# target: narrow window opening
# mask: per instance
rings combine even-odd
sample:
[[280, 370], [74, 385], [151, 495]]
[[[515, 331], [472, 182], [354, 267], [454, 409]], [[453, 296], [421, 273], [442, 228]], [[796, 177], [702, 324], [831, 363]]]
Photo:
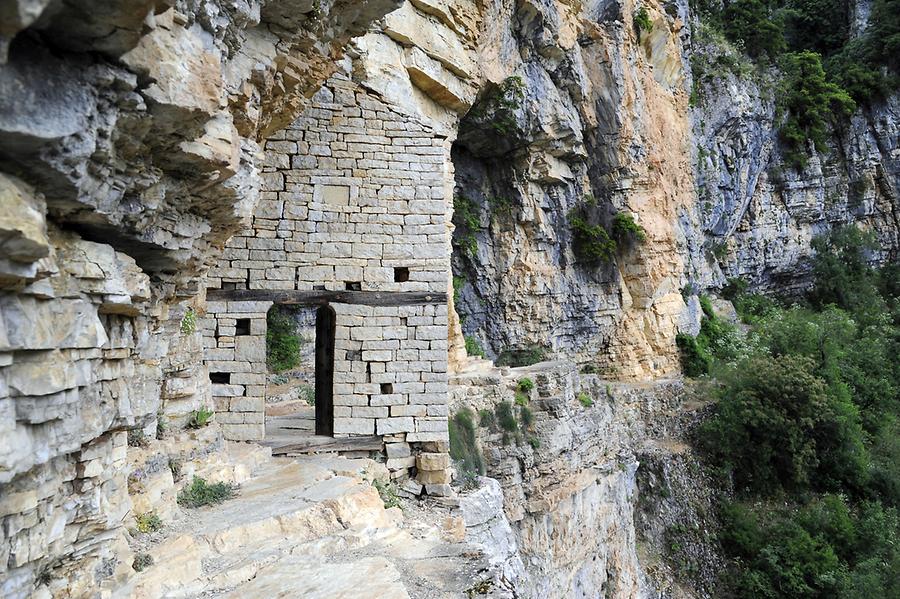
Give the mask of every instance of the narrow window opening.
[[313, 286], [313, 290], [320, 291], [325, 291], [327, 286], [319, 284], [321, 285], [315, 285]]
[[387, 395], [388, 394], [393, 394], [393, 387], [392, 383], [382, 383], [381, 382], [380, 387], [381, 394]]
[[234, 282], [222, 282], [221, 287], [222, 290], [236, 290], [238, 285], [238, 283]]
[[235, 336], [243, 336], [250, 335], [250, 325], [251, 319], [247, 318], [243, 318], [241, 319], [237, 319], [236, 324]]
[[230, 384], [230, 377], [231, 373], [225, 372], [210, 372], [209, 374], [210, 382], [213, 384]]
[[394, 267], [394, 282], [408, 282], [410, 273], [408, 267]]
[[345, 282], [345, 286], [346, 290], [351, 291], [361, 291], [361, 282], [353, 282], [347, 281], [349, 282]]

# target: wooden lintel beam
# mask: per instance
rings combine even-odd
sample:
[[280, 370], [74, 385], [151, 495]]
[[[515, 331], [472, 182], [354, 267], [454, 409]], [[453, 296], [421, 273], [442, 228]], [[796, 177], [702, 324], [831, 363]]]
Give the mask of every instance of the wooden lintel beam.
[[376, 306], [397, 306], [447, 303], [447, 293], [417, 292], [353, 291], [305, 290], [227, 290], [218, 289], [207, 291], [207, 299], [211, 301], [270, 301], [276, 304], [286, 304], [316, 306], [334, 303]]

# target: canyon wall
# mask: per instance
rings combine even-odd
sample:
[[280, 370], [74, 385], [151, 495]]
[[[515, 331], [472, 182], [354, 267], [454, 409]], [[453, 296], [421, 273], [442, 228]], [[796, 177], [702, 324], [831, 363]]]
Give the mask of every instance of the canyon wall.
[[[208, 372], [202, 362], [205, 288], [246, 280], [249, 267], [234, 275], [221, 270], [228, 240], [280, 202], [265, 171], [281, 168], [264, 143], [305, 127], [297, 118], [333, 74], [427, 128], [440, 143], [431, 183], [448, 211], [434, 222], [445, 227], [455, 204], [453, 248], [435, 260], [452, 263], [454, 280], [427, 282], [453, 295], [447, 315], [450, 368], [465, 369], [464, 335], [483, 347], [488, 358], [535, 347], [565, 365], [538, 375], [535, 442], [510, 445], [482, 430], [489, 474], [501, 482], [487, 487], [482, 513], [470, 512], [473, 536], [481, 531], [507, 586], [525, 596], [668, 596], [669, 565], [652, 566], [665, 521], [694, 509], [673, 503], [656, 520], [638, 504], [642, 491], [671, 475], [687, 491], [691, 474], [668, 412], [682, 409], [677, 381], [637, 390], [578, 373], [584, 366], [619, 380], [663, 379], [679, 374], [674, 334], [697, 325], [696, 291], [720, 288], [729, 276], [744, 276], [754, 288], [790, 293], [808, 283], [809, 239], [839, 224], [855, 222], [875, 231], [882, 247], [873, 260], [896, 260], [900, 239], [900, 105], [896, 96], [861, 110], [800, 173], [786, 167], [778, 146], [771, 73], [710, 67], [718, 55], [744, 61], [726, 41], [704, 31], [685, 1], [633, 3], [627, 0], [165, 0], [156, 2], [17, 0], [0, 5], [0, 460], [0, 595], [82, 596], [113, 587], [131, 568], [122, 532], [148, 493], [172, 493], [165, 453], [215, 452], [222, 444], [218, 427], [174, 450], [129, 448], [127, 431], [157, 432], [183, 427], [193, 410], [214, 406]], [[604, 227], [626, 214], [643, 229], [645, 239], [618, 242], [610, 260], [598, 266], [576, 256], [571, 217], [580, 211]], [[453, 407], [488, 407], [511, 392], [509, 383], [493, 376], [452, 389]], [[699, 567], [698, 589], [716, 559], [712, 554]], [[595, 404], [586, 410], [574, 397], [584, 390]], [[299, 169], [314, 149], [296, 146]], [[649, 16], [649, 29], [634, 25], [640, 8]], [[504, 544], [498, 548], [488, 521], [500, 527]], [[649, 551], [637, 547], [641, 531], [647, 531]]]

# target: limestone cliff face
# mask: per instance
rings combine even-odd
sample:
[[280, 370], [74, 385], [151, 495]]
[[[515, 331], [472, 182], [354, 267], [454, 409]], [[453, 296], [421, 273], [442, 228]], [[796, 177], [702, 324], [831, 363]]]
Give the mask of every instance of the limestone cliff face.
[[258, 191], [258, 141], [291, 121], [334, 68], [349, 39], [400, 4], [393, 0], [261, 2], [69, 2], [43, 0], [5, 2], [0, 10], [0, 432], [0, 510], [4, 530], [0, 546], [0, 596], [27, 597], [36, 592], [75, 597], [92, 593], [115, 573], [131, 567], [117, 540], [130, 506], [126, 488], [126, 429], [145, 428], [153, 437], [157, 420], [182, 424], [189, 412], [209, 403], [209, 379], [199, 359], [203, 347], [193, 314], [183, 321], [187, 309], [203, 309], [197, 296], [201, 271], [254, 207]]
[[[490, 484], [463, 499], [463, 512], [467, 519], [467, 540], [484, 545], [493, 562], [498, 586], [513, 589], [523, 597], [714, 597], [718, 566], [722, 563], [715, 549], [710, 486], [691, 466], [696, 459], [682, 437], [695, 412], [684, 408], [685, 395], [682, 384], [674, 379], [638, 385], [604, 381], [597, 376], [580, 374], [567, 362], [548, 362], [543, 365], [480, 376], [464, 376], [454, 391], [454, 408], [468, 407], [480, 413], [497, 414], [497, 421], [482, 417], [477, 429], [488, 475], [498, 480], [505, 521], [492, 523], [479, 515], [498, 493]], [[527, 376], [535, 382], [535, 390], [526, 394], [533, 422], [526, 424], [517, 405], [512, 408], [517, 431], [498, 419], [503, 401], [512, 406], [516, 382]], [[676, 557], [692, 567], [690, 581], [666, 553], [674, 541], [688, 549]], [[689, 588], [685, 595], [672, 591], [679, 583]]]
[[[687, 100], [680, 52], [683, 21], [648, 3], [654, 29], [639, 36], [633, 25], [632, 4], [537, 2], [493, 6], [487, 23], [510, 23], [486, 34], [478, 51], [495, 84], [510, 76], [521, 78], [523, 94], [508, 123], [475, 108], [461, 123], [456, 162], [457, 195], [474, 204], [478, 219], [477, 248], [456, 252], [456, 272], [465, 279], [460, 295], [465, 332], [479, 338], [492, 358], [503, 350], [537, 345], [583, 361], [595, 359], [600, 367], [623, 376], [663, 375], [677, 370], [674, 355], [675, 322], [684, 305], [679, 293], [682, 265], [676, 215], [693, 203]], [[570, 210], [588, 201], [599, 205], [600, 218], [609, 224], [616, 212], [630, 213], [646, 232], [646, 241], [638, 247], [621, 247], [607, 267], [580, 264], [573, 252]], [[490, 90], [481, 102], [490, 105]]]
[[[777, 142], [774, 72], [758, 72], [726, 42], [697, 24], [689, 45], [682, 49], [693, 65], [691, 133], [697, 197], [689, 211], [678, 214], [686, 234], [687, 279], [698, 289], [721, 286], [727, 277], [743, 277], [753, 288], [782, 293], [797, 292], [809, 285], [810, 239], [842, 224], [855, 223], [876, 233], [881, 251], [872, 258], [881, 262], [896, 258], [900, 247], [898, 205], [900, 190], [900, 99], [895, 95], [880, 103], [859, 109], [845, 128], [834, 132], [823, 154], [810, 147], [811, 157], [806, 168], [799, 172], [786, 164]], [[714, 67], [717, 55], [727, 57], [733, 68]]]

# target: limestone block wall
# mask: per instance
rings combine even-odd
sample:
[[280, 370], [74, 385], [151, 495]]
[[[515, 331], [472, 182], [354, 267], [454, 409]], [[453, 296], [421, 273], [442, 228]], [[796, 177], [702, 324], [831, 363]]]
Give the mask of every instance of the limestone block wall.
[[[261, 199], [248, 229], [229, 241], [220, 261], [208, 272], [208, 289], [309, 290], [446, 293], [450, 276], [448, 179], [452, 181], [449, 140], [421, 120], [404, 113], [341, 74], [333, 76], [294, 123], [266, 143]], [[446, 303], [394, 306], [331, 303], [336, 319], [334, 370], [334, 436], [381, 435], [391, 444], [447, 442], [447, 391], [448, 313]], [[206, 357], [219, 421], [229, 439], [258, 440], [264, 435], [265, 377], [265, 318], [270, 302], [209, 301], [204, 322]], [[398, 471], [416, 465], [408, 447], [392, 448], [389, 466]]]

